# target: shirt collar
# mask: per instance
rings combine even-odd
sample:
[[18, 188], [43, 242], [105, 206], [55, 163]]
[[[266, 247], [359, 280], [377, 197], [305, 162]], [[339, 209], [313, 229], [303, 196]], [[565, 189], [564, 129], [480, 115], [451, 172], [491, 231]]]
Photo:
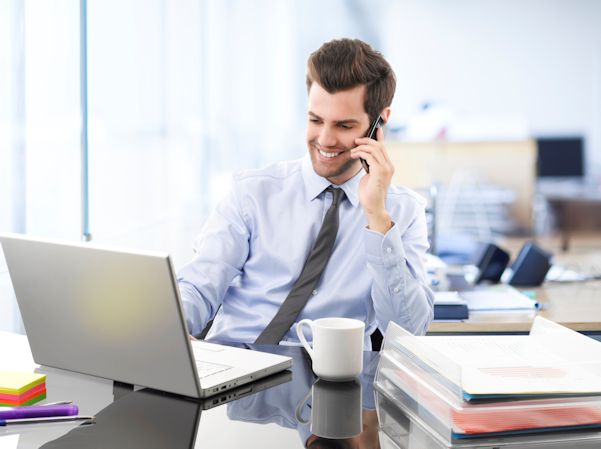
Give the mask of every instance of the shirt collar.
[[[307, 194], [311, 201], [318, 197], [331, 183], [327, 179], [320, 176], [314, 171], [310, 157], [307, 153], [303, 159], [302, 164], [302, 174]], [[342, 185], [336, 186], [342, 188], [353, 207], [359, 207], [358, 190], [360, 179], [366, 174], [362, 168], [358, 173]]]

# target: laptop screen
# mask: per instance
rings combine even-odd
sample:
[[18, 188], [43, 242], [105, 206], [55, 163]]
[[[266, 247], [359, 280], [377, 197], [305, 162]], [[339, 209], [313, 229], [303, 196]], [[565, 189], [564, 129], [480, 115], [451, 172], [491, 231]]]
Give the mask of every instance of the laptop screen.
[[36, 363], [194, 397], [199, 397], [199, 386], [173, 270], [169, 257], [165, 253], [133, 251], [118, 251], [82, 243], [69, 244], [3, 235], [0, 239], [34, 359]]

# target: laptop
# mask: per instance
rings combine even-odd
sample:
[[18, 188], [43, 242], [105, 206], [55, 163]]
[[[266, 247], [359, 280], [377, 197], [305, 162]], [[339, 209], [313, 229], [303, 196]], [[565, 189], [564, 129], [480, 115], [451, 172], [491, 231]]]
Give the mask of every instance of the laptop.
[[287, 356], [197, 341], [190, 342], [174, 270], [169, 255], [161, 252], [119, 250], [83, 243], [65, 243], [12, 234], [0, 234], [0, 240], [34, 360], [39, 364], [97, 376], [196, 398], [205, 398], [287, 369], [292, 365], [292, 359]]

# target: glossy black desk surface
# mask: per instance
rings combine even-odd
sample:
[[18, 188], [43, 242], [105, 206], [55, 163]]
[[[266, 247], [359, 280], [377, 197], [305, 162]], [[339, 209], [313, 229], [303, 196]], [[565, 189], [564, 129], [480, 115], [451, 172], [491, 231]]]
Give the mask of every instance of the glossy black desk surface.
[[[47, 367], [39, 367], [35, 371], [47, 374], [47, 402], [70, 399], [79, 406], [81, 415], [96, 415], [94, 424], [65, 423], [24, 425], [0, 428], [0, 448], [146, 448], [265, 448], [275, 447], [300, 448], [318, 438], [312, 434], [310, 422], [300, 423], [296, 416], [297, 407], [301, 421], [307, 421], [311, 416], [313, 400], [312, 387], [317, 380], [310, 368], [310, 361], [302, 349], [294, 347], [268, 347], [263, 349], [286, 354], [294, 358], [292, 370], [277, 374], [261, 381], [202, 401], [172, 395], [153, 390], [119, 384], [108, 380]], [[372, 385], [378, 358], [376, 352], [365, 352], [364, 357], [364, 373], [356, 382], [332, 384], [323, 388], [323, 381], [318, 381], [318, 388], [340, 408], [339, 415], [349, 417], [354, 420], [361, 414], [362, 428], [356, 429], [360, 435], [336, 435], [337, 431], [348, 432], [348, 426], [344, 429], [324, 429], [335, 433], [328, 436], [348, 437], [335, 443], [347, 443], [354, 447], [368, 437], [372, 439], [367, 447], [378, 447], [377, 422]], [[350, 397], [356, 409], [351, 411], [343, 402]]]

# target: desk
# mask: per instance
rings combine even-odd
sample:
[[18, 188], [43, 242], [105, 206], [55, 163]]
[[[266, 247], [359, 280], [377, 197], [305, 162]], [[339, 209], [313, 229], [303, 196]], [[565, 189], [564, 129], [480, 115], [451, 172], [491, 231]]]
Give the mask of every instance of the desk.
[[[278, 347], [278, 353], [284, 351], [293, 358], [292, 376], [288, 372], [284, 382], [271, 388], [213, 407], [215, 397], [199, 401], [146, 389], [133, 391], [109, 380], [48, 367], [40, 367], [33, 362], [25, 336], [0, 332], [0, 347], [2, 351], [0, 370], [17, 370], [34, 371], [47, 374], [47, 402], [70, 399], [79, 405], [81, 415], [96, 415], [96, 423], [91, 425], [79, 425], [75, 423], [38, 424], [25, 426], [0, 427], [0, 447], [20, 449], [43, 448], [97, 448], [101, 447], [150, 449], [229, 448], [302, 448], [312, 429], [310, 424], [299, 424], [295, 416], [297, 405], [307, 403], [299, 410], [303, 419], [309, 418], [316, 399], [307, 396], [316, 380], [304, 351], [298, 347]], [[335, 391], [325, 390], [328, 399], [341, 394], [343, 398], [354, 397], [358, 410], [349, 410], [348, 401], [341, 404], [340, 416], [350, 419], [361, 414], [363, 426], [359, 423], [359, 434], [353, 438], [354, 443], [370, 444], [364, 447], [376, 447], [378, 440], [378, 429], [372, 386], [379, 353], [368, 351], [364, 353], [364, 372], [358, 382], [338, 383], [342, 388]]]
[[532, 290], [536, 293], [536, 298], [542, 305], [542, 309], [536, 312], [512, 313], [471, 313], [469, 319], [461, 322], [433, 322], [428, 329], [428, 334], [465, 333], [528, 333], [535, 316], [538, 314], [569, 328], [589, 335], [601, 335], [601, 281], [590, 281], [592, 282], [563, 284], [555, 283], [547, 283], [543, 286]]
[[[52, 368], [36, 366], [31, 358], [26, 337], [14, 334], [0, 332], [0, 347], [4, 350], [0, 359], [0, 369], [37, 371], [47, 374], [47, 402], [70, 399], [79, 405], [81, 414], [96, 414], [96, 424], [86, 426], [72, 423], [41, 424], [0, 428], [0, 445], [3, 449], [64, 448], [76, 448], [80, 449], [106, 447], [134, 449], [247, 448], [302, 448], [311, 431], [310, 424], [299, 425], [295, 417], [295, 409], [307, 398], [307, 405], [300, 408], [301, 416], [308, 417], [311, 409], [317, 408], [315, 398], [306, 397], [315, 381], [303, 350], [295, 347], [285, 348], [294, 359], [292, 380], [228, 403], [212, 407], [211, 400], [196, 401], [147, 389], [132, 391], [108, 380]], [[372, 385], [379, 354], [374, 352], [364, 352], [364, 371], [358, 382], [349, 386], [351, 394], [360, 394], [358, 410], [349, 410], [351, 401], [341, 401], [339, 412], [346, 423], [354, 412], [362, 415], [362, 432], [344, 445], [330, 447], [421, 449], [442, 448], [434, 435], [414, 424], [388, 403], [377, 403]], [[601, 442], [601, 432], [555, 434], [544, 436], [544, 441], [560, 441], [564, 446], [543, 446], [579, 448], [598, 447]], [[540, 448], [541, 438], [520, 437], [478, 441], [477, 447], [483, 449], [500, 448], [503, 441], [512, 443], [512, 448]], [[594, 441], [595, 446], [578, 446], [573, 443], [575, 434], [579, 440]], [[452, 447], [474, 447], [472, 443]]]

